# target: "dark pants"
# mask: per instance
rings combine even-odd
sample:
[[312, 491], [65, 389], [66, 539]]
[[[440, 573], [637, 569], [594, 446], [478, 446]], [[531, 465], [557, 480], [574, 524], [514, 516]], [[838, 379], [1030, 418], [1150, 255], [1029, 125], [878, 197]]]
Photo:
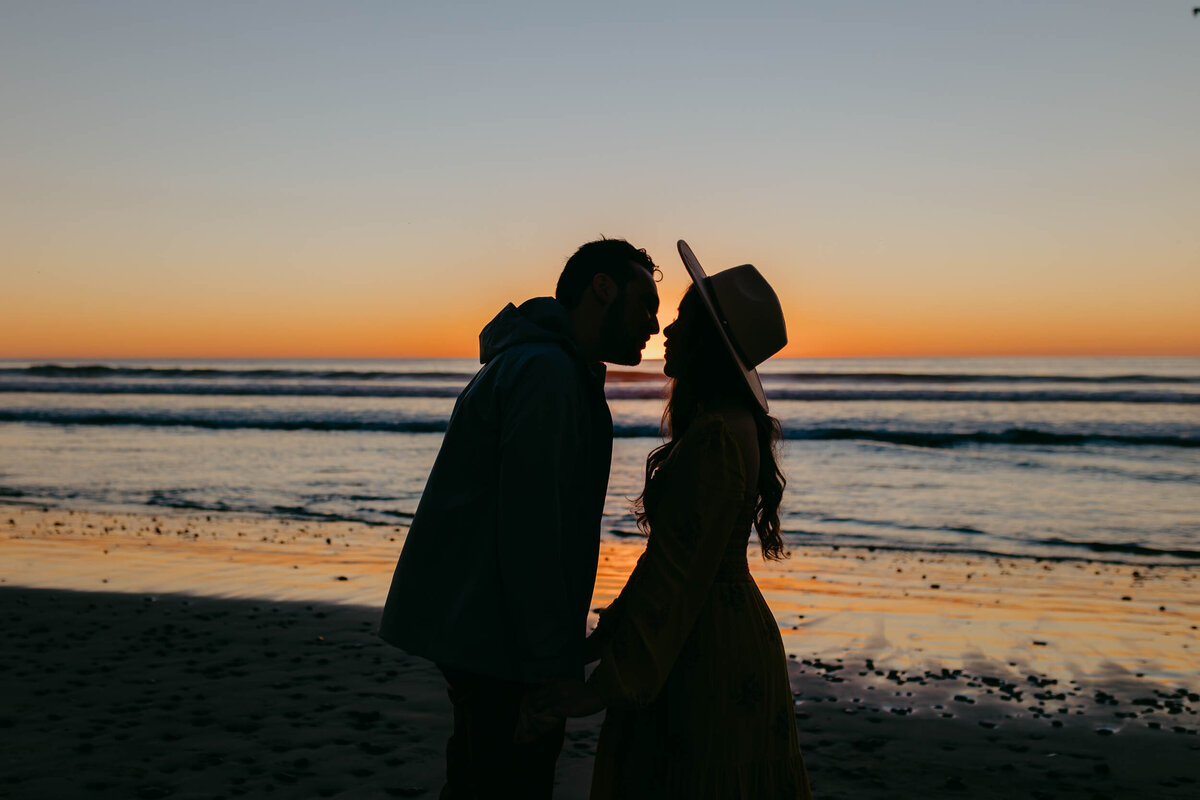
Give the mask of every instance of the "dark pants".
[[439, 800], [550, 800], [553, 791], [555, 764], [563, 744], [565, 724], [530, 743], [517, 745], [513, 741], [522, 697], [529, 687], [521, 683], [494, 678], [439, 665], [448, 685], [448, 693], [454, 709], [454, 730], [447, 744], [447, 779]]

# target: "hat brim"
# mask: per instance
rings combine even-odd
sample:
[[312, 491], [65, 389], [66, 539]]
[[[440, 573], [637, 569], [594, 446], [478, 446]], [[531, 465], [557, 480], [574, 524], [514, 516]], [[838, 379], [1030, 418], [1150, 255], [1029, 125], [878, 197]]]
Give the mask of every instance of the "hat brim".
[[743, 362], [732, 342], [726, 329], [726, 324], [722, 319], [716, 302], [711, 293], [707, 280], [707, 276], [688, 244], [683, 240], [678, 240], [677, 245], [679, 253], [696, 289], [716, 328], [727, 350], [742, 373], [746, 386], [764, 411], [769, 411], [768, 402], [759, 376], [755, 368], [747, 368]]

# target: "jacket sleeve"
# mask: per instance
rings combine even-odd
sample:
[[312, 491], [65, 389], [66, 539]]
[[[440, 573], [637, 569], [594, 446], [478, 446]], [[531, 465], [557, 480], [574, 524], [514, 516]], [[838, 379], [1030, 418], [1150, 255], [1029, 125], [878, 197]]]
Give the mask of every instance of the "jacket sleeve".
[[577, 621], [566, 582], [572, 571], [565, 557], [574, 550], [564, 538], [586, 534], [582, 531], [563, 530], [564, 504], [581, 500], [571, 492], [585, 414], [574, 366], [548, 355], [534, 356], [520, 366], [504, 397], [499, 428], [498, 547], [502, 594], [498, 601], [507, 618], [498, 622], [510, 628], [522, 681], [530, 683], [579, 674], [584, 629], [582, 621]]
[[652, 520], [652, 530], [646, 550], [614, 605], [615, 614], [599, 624], [601, 661], [588, 682], [604, 699], [643, 705], [653, 701], [671, 671], [700, 611], [707, 599], [744, 500], [745, 477], [738, 445], [718, 419], [690, 432], [672, 456], [672, 470]]

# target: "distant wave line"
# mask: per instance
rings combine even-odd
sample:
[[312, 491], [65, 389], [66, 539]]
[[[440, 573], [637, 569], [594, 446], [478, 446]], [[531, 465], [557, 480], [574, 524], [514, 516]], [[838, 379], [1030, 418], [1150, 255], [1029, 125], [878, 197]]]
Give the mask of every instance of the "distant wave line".
[[59, 425], [100, 426], [182, 427], [219, 430], [317, 431], [419, 433], [444, 433], [447, 427], [447, 419], [434, 419], [367, 420], [348, 418], [280, 418], [161, 412], [112, 412], [90, 409], [85, 410], [67, 409], [8, 410], [0, 409], [0, 422], [13, 422]]
[[308, 370], [275, 368], [257, 369], [127, 367], [115, 367], [104, 365], [84, 365], [72, 366], [52, 364], [41, 364], [28, 367], [17, 367], [0, 368], [0, 375], [28, 376], [63, 379], [98, 379], [124, 377], [167, 379], [264, 379], [281, 380], [302, 378], [329, 380], [440, 380], [461, 379], [465, 384], [476, 371], [408, 370]]
[[[462, 392], [462, 386], [410, 385], [357, 385], [341, 383], [269, 383], [255, 382], [233, 383], [176, 382], [144, 383], [121, 381], [99, 382], [65, 382], [36, 380], [0, 381], [0, 393], [23, 394], [50, 394], [214, 396], [412, 398], [455, 398]], [[822, 402], [1094, 403], [1200, 405], [1200, 392], [1043, 390], [1017, 391], [902, 389], [809, 389], [775, 388], [767, 391], [768, 398], [779, 401]], [[614, 383], [607, 386], [606, 395], [613, 400], [651, 400], [664, 398], [665, 384], [650, 385]]]
[[[325, 431], [338, 432], [444, 433], [448, 423], [447, 419], [433, 418], [366, 419], [349, 417], [265, 417], [249, 415], [154, 411], [142, 412], [109, 411], [94, 409], [0, 409], [0, 422], [61, 425], [103, 426], [187, 427], [214, 430]], [[1182, 447], [1189, 448], [1200, 447], [1200, 435], [1136, 435], [1104, 432], [1072, 433], [1016, 428], [994, 431], [936, 432], [827, 427], [809, 428], [785, 428], [784, 438], [795, 441], [839, 441], [852, 440], [928, 448], [947, 448], [964, 445], [1070, 446], [1105, 445]], [[661, 436], [658, 425], [643, 424], [614, 425], [616, 438], [653, 438]]]
[[1136, 374], [1123, 374], [1088, 376], [1084, 375], [1051, 375], [976, 373], [917, 373], [895, 372], [764, 372], [760, 374], [764, 382], [782, 380], [802, 382], [865, 383], [927, 383], [950, 384], [1005, 383], [1036, 383], [1123, 384], [1200, 384], [1200, 376]]
[[[0, 375], [86, 380], [128, 378], [212, 380], [235, 379], [289, 380], [302, 379], [345, 381], [442, 380], [460, 380], [465, 384], [478, 369], [467, 370], [325, 370], [280, 368], [242, 369], [195, 367], [138, 367], [97, 364], [83, 365], [65, 365], [46, 363], [23, 367], [0, 367]], [[867, 371], [847, 372], [792, 371], [777, 372], [764, 371], [761, 376], [766, 383], [791, 382], [814, 383], [889, 383], [978, 384], [987, 383], [1150, 384], [1200, 385], [1200, 375], [1158, 375], [1138, 373], [1104, 375], [969, 373]], [[662, 374], [615, 368], [609, 370], [609, 380], [616, 383], [663, 382]]]
[[61, 394], [219, 396], [358, 397], [455, 398], [461, 393], [463, 386], [389, 385], [360, 386], [343, 384], [237, 383], [143, 383], [117, 382], [91, 383], [78, 382], [62, 383], [51, 381], [0, 381], [0, 393], [24, 394], [29, 393]]

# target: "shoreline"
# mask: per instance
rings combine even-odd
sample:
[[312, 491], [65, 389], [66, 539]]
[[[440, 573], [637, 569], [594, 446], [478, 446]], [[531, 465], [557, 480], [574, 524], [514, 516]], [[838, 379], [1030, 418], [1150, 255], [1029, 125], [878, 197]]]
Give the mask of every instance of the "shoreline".
[[[433, 666], [382, 643], [373, 632], [405, 531], [399, 528], [209, 514], [109, 514], [0, 505], [0, 611], [7, 622], [2, 673], [21, 699], [0, 715], [7, 783], [0, 790], [24, 796], [169, 797], [261, 796], [288, 797], [436, 797], [450, 719], [442, 681]], [[789, 561], [765, 564], [752, 556], [751, 569], [780, 625], [789, 662], [801, 740], [818, 798], [959, 796], [998, 797], [1194, 796], [1198, 788], [1200, 686], [1193, 667], [1200, 644], [1200, 569], [796, 550]], [[600, 715], [570, 723], [556, 798], [585, 798]], [[605, 605], [619, 589], [641, 550], [641, 542], [604, 542], [593, 606]]]
[[[794, 544], [793, 550], [854, 555], [932, 556], [971, 559], [1000, 559], [1018, 562], [1073, 564], [1077, 563], [1150, 568], [1193, 568], [1200, 571], [1200, 550], [1153, 547], [1133, 544], [1113, 545], [1094, 542], [1076, 542], [1054, 541], [1045, 544], [1047, 548], [1072, 548], [1074, 553], [1004, 552], [986, 549], [964, 548], [929, 549], [913, 545], [864, 544], [820, 542]], [[406, 521], [383, 522], [332, 515], [311, 515], [281, 511], [277, 512], [237, 509], [208, 509], [179, 506], [132, 505], [95, 507], [56, 500], [28, 497], [16, 494], [0, 494], [0, 509], [20, 509], [49, 513], [106, 515], [112, 517], [152, 517], [197, 519], [240, 519], [262, 523], [283, 522], [295, 526], [337, 526], [364, 531], [403, 532], [407, 526]], [[615, 544], [644, 542], [644, 534], [636, 530], [608, 528], [602, 541]]]
[[[1195, 663], [1200, 651], [1200, 565], [1161, 566], [935, 555], [905, 552], [866, 553], [828, 548], [795, 548], [787, 560], [764, 563], [752, 543], [749, 555], [750, 570], [778, 621], [786, 651], [797, 659], [857, 658], [886, 663], [889, 669], [1007, 673], [1056, 675], [1099, 686], [1123, 679], [1147, 679], [1175, 687], [1182, 681], [1196, 681]], [[381, 608], [406, 533], [403, 527], [220, 514], [113, 513], [47, 509], [0, 503], [0, 585], [69, 590], [191, 594], [218, 598], [319, 602]], [[645, 545], [640, 541], [602, 541], [592, 606], [602, 608], [618, 594]]]

